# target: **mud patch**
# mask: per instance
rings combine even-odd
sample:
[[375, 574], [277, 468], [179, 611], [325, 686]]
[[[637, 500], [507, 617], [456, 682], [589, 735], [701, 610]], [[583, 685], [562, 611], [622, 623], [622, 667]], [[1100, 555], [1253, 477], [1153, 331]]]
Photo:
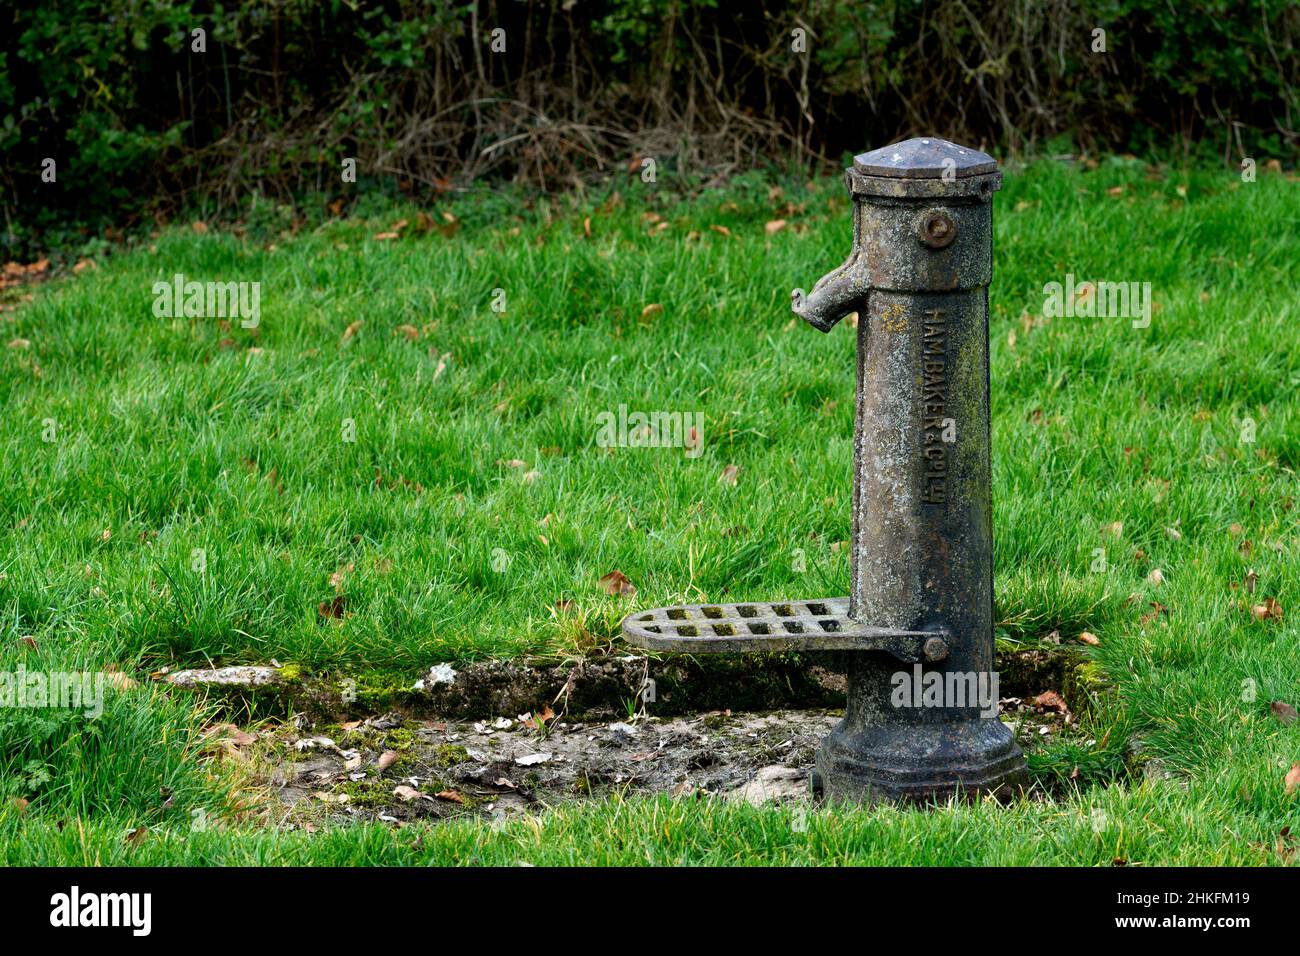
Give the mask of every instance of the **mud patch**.
[[[258, 759], [275, 819], [306, 828], [349, 820], [378, 820], [398, 825], [412, 820], [477, 815], [496, 820], [543, 810], [554, 804], [632, 794], [784, 802], [807, 799], [808, 779], [817, 747], [841, 714], [828, 708], [750, 713], [715, 711], [687, 717], [654, 717], [628, 721], [542, 721], [534, 714], [469, 721], [418, 720], [395, 713], [342, 725], [313, 725], [301, 720], [262, 730]], [[1074, 730], [1073, 723], [1057, 713], [1040, 714], [1033, 705], [1008, 700], [1008, 720], [1027, 753]]]

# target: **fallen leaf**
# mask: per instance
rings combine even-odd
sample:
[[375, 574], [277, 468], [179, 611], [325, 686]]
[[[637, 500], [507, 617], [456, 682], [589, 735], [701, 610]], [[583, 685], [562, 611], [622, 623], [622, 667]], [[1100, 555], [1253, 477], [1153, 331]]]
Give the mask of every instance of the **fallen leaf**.
[[1122, 534], [1123, 528], [1123, 521], [1116, 521], [1101, 527], [1101, 531], [1104, 535], [1108, 535], [1114, 537], [1118, 537]]
[[318, 613], [323, 618], [343, 619], [344, 615], [345, 600], [344, 596], [340, 594], [330, 600], [321, 602], [318, 606]]
[[134, 845], [143, 841], [149, 832], [148, 828], [142, 825], [131, 830], [125, 834], [124, 841], [127, 845]]
[[719, 477], [718, 481], [729, 486], [736, 486], [739, 472], [739, 467], [733, 464], [729, 464], [724, 467]]
[[1257, 620], [1262, 621], [1274, 620], [1281, 621], [1283, 617], [1283, 613], [1281, 605], [1273, 598], [1269, 597], [1264, 599], [1263, 603], [1251, 607], [1251, 613]]
[[539, 730], [543, 728], [547, 722], [555, 717], [554, 710], [548, 705], [540, 712], [536, 712], [527, 716], [523, 722], [524, 726], [534, 730]]
[[336, 592], [340, 590], [347, 576], [354, 571], [355, 566], [354, 563], [350, 563], [345, 566], [341, 567], [331, 574], [329, 581], [330, 585]]
[[658, 303], [652, 303], [647, 305], [642, 309], [641, 316], [643, 318], [649, 318], [656, 315], [662, 314], [663, 310], [663, 306]]
[[352, 339], [364, 324], [362, 320], [356, 320], [348, 325], [343, 333], [341, 341], [346, 342]]
[[11, 799], [11, 804], [18, 814], [24, 814], [30, 802], [25, 798], [20, 797], [16, 797]]
[[709, 227], [711, 229], [726, 237], [731, 237], [731, 232], [727, 227], [720, 225], [714, 224]]
[[228, 726], [227, 738], [236, 746], [247, 746], [253, 744], [257, 739], [256, 735], [243, 730], [232, 724]]
[[636, 589], [622, 572], [618, 570], [614, 570], [600, 578], [598, 583], [607, 594], [623, 597], [633, 597], [636, 593]]
[[195, 221], [191, 223], [191, 230], [197, 234], [206, 234], [210, 231], [208, 225], [203, 221]]
[[429, 796], [408, 785], [400, 785], [394, 789], [393, 794], [405, 802], [411, 802], [418, 799], [432, 800]]
[[419, 331], [415, 326], [408, 324], [403, 324], [398, 326], [393, 330], [395, 335], [399, 334], [403, 336], [409, 341], [413, 341], [419, 338]]
[[765, 225], [765, 234], [770, 236], [782, 230], [787, 225], [787, 221], [782, 219], [768, 221]]
[[1176, 541], [1181, 540], [1182, 535], [1180, 531], [1175, 527], [1170, 526], [1165, 528], [1165, 533], [1171, 540]]
[[1300, 717], [1300, 713], [1291, 705], [1282, 701], [1273, 701], [1270, 706], [1271, 711], [1274, 717], [1284, 726], [1288, 726], [1296, 722]]
[[1033, 698], [1032, 702], [1037, 709], [1041, 711], [1052, 710], [1064, 714], [1069, 714], [1068, 706], [1057, 692], [1049, 690]]
[[389, 241], [399, 238], [399, 233], [394, 231], [384, 231], [386, 232], [377, 233], [373, 238], [378, 241]]
[[440, 791], [435, 794], [436, 798], [460, 804], [465, 804], [464, 797], [458, 792], [451, 789]]
[[1164, 581], [1164, 577], [1162, 571], [1158, 568], [1151, 571], [1147, 578], [1148, 582], [1153, 585], [1161, 585]]
[[1082, 643], [1091, 646], [1100, 646], [1100, 641], [1098, 637], [1090, 632], [1084, 631], [1079, 634], [1077, 639]]
[[20, 337], [12, 339], [8, 344], [9, 349], [25, 349], [30, 347], [31, 343], [28, 339]]
[[1291, 768], [1284, 778], [1285, 789], [1285, 793], [1289, 794], [1296, 790], [1300, 785], [1300, 762], [1292, 764]]
[[382, 771], [393, 765], [398, 759], [398, 754], [394, 751], [389, 750], [381, 753], [376, 762], [376, 766], [378, 770]]

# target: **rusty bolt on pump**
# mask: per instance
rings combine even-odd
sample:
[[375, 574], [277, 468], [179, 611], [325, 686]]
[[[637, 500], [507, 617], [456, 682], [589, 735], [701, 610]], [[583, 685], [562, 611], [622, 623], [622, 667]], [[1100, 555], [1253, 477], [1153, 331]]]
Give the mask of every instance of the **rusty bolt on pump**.
[[[623, 621], [624, 635], [635, 645], [672, 653], [846, 650], [848, 687], [845, 716], [824, 741], [816, 757], [813, 792], [828, 799], [922, 801], [987, 793], [1008, 797], [1028, 782], [1023, 754], [995, 711], [979, 705], [974, 688], [993, 674], [991, 476], [987, 289], [992, 275], [992, 196], [1002, 181], [992, 156], [936, 138], [917, 138], [857, 156], [845, 179], [854, 203], [852, 254], [844, 264], [821, 279], [810, 293], [792, 292], [792, 311], [825, 333], [849, 312], [859, 313], [850, 596], [846, 598], [669, 607], [633, 613]], [[944, 690], [922, 707], [894, 693], [902, 662], [906, 672]]]

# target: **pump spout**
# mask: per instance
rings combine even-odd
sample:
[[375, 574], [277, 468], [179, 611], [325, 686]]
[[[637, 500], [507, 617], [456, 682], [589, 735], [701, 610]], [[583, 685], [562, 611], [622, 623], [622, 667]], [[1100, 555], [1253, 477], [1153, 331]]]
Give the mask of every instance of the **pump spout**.
[[865, 299], [868, 290], [864, 272], [859, 266], [859, 256], [855, 254], [839, 268], [821, 278], [807, 295], [803, 289], [796, 289], [791, 292], [792, 312], [822, 332], [828, 332], [848, 313], [858, 310]]

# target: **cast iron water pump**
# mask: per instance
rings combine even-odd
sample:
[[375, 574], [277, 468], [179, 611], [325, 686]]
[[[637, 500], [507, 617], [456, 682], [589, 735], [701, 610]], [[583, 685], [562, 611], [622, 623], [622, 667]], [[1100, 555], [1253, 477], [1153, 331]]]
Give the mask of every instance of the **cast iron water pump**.
[[[634, 613], [623, 621], [624, 634], [632, 644], [667, 652], [846, 651], [848, 688], [845, 716], [818, 750], [813, 790], [830, 799], [922, 801], [952, 795], [1009, 794], [1026, 782], [1025, 760], [1009, 729], [978, 698], [976, 687], [993, 685], [991, 484], [987, 292], [992, 274], [992, 195], [1002, 182], [995, 160], [986, 154], [936, 138], [919, 138], [859, 155], [845, 175], [854, 208], [852, 253], [844, 264], [821, 279], [810, 293], [792, 292], [794, 312], [824, 333], [850, 312], [859, 313], [850, 595], [844, 598], [667, 607]], [[897, 693], [903, 679], [921, 679], [939, 692], [926, 698]]]

